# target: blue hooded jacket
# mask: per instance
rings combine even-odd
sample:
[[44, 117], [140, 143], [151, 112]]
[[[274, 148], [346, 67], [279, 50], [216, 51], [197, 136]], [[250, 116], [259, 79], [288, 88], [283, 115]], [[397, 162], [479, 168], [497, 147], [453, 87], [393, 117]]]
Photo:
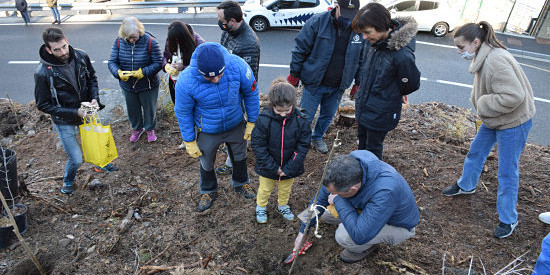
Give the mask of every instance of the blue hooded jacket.
[[[198, 131], [213, 134], [219, 134], [230, 130], [238, 126], [244, 119], [244, 113], [246, 112], [248, 122], [255, 122], [260, 112], [259, 95], [253, 73], [247, 63], [239, 57], [228, 52], [224, 47], [217, 43], [208, 42], [200, 45], [196, 48], [191, 58], [190, 65], [180, 73], [175, 89], [175, 105], [174, 109], [180, 128], [183, 141], [190, 142], [196, 139], [195, 126]], [[225, 71], [217, 84], [212, 83], [204, 78], [197, 68], [197, 53], [199, 48], [214, 44], [222, 51], [225, 61]]]
[[[410, 230], [419, 224], [419, 213], [413, 193], [405, 179], [390, 165], [380, 160], [373, 154], [366, 150], [357, 150], [350, 153], [351, 156], [359, 160], [363, 169], [363, 178], [361, 186], [357, 194], [349, 199], [338, 196], [334, 198], [334, 204], [340, 219], [350, 237], [356, 244], [361, 245], [367, 243], [377, 235], [385, 224], [404, 228]], [[330, 193], [323, 185], [318, 198], [317, 205], [329, 206], [328, 199]], [[301, 233], [305, 230], [305, 225], [302, 221]], [[324, 210], [318, 207], [321, 216]]]

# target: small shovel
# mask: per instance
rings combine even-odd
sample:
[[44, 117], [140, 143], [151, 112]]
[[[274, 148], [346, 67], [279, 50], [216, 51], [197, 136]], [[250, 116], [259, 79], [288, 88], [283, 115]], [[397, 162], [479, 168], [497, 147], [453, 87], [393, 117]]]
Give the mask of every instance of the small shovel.
[[[299, 255], [303, 255], [312, 245], [313, 244], [313, 240], [307, 235], [306, 234], [305, 239], [306, 239], [303, 244], [301, 249], [300, 250]], [[293, 262], [296, 256], [297, 252], [296, 250], [293, 250], [291, 254], [284, 260], [284, 263], [289, 264]]]

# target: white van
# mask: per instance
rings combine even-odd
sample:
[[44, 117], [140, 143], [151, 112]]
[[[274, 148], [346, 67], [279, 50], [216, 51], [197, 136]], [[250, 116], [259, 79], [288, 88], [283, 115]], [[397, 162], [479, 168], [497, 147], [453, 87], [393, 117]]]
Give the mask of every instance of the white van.
[[413, 17], [418, 24], [418, 31], [430, 31], [434, 36], [439, 37], [445, 36], [449, 32], [453, 31], [456, 26], [458, 19], [458, 11], [453, 11], [446, 1], [429, 0], [431, 1], [419, 0], [414, 1], [408, 0], [391, 0], [389, 1], [381, 1], [380, 3], [390, 10], [392, 17]]

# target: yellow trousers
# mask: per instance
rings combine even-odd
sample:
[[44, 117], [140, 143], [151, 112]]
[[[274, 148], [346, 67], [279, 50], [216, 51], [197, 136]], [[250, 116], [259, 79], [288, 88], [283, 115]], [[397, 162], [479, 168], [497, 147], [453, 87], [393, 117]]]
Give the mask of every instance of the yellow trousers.
[[275, 183], [278, 183], [278, 204], [283, 206], [288, 204], [291, 188], [294, 180], [293, 178], [280, 181], [267, 178], [260, 176], [259, 179], [259, 186], [257, 196], [257, 205], [261, 207], [265, 207], [268, 203], [269, 196], [270, 196], [275, 186]]

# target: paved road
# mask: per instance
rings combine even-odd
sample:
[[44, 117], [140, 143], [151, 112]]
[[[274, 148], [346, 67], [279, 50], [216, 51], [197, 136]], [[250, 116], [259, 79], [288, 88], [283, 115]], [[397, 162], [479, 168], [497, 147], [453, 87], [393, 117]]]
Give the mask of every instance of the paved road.
[[[422, 73], [422, 88], [409, 97], [411, 103], [416, 103], [433, 101], [451, 104], [462, 107], [471, 108], [469, 97], [473, 76], [467, 72], [469, 62], [459, 59], [450, 37], [436, 38], [426, 33], [420, 33], [417, 38], [417, 63]], [[28, 28], [22, 25], [0, 25], [0, 36], [6, 38], [0, 46], [0, 51], [4, 53], [0, 58], [0, 75], [4, 76], [0, 88], [0, 97], [5, 97], [7, 92], [13, 100], [23, 103], [33, 100], [33, 75], [38, 59], [37, 51], [41, 43], [41, 31], [50, 24], [34, 24]], [[105, 63], [108, 57], [119, 26], [119, 22], [89, 22], [89, 23], [62, 24], [71, 45], [85, 49], [93, 60], [98, 75], [100, 88], [118, 89], [118, 81], [111, 76]], [[279, 76], [287, 76], [290, 59], [290, 51], [293, 46], [293, 39], [299, 30], [293, 29], [282, 29], [259, 33], [262, 52], [260, 61], [259, 90], [266, 93], [272, 80]], [[547, 146], [550, 142], [550, 89], [547, 84], [550, 77], [550, 62], [544, 62], [518, 58], [531, 82], [536, 98], [537, 113], [530, 135], [530, 141]], [[186, 22], [191, 24], [207, 41], [219, 41], [221, 32], [215, 23], [215, 19], [187, 19]], [[146, 29], [156, 36], [162, 45], [164, 45], [169, 20], [143, 20]]]

